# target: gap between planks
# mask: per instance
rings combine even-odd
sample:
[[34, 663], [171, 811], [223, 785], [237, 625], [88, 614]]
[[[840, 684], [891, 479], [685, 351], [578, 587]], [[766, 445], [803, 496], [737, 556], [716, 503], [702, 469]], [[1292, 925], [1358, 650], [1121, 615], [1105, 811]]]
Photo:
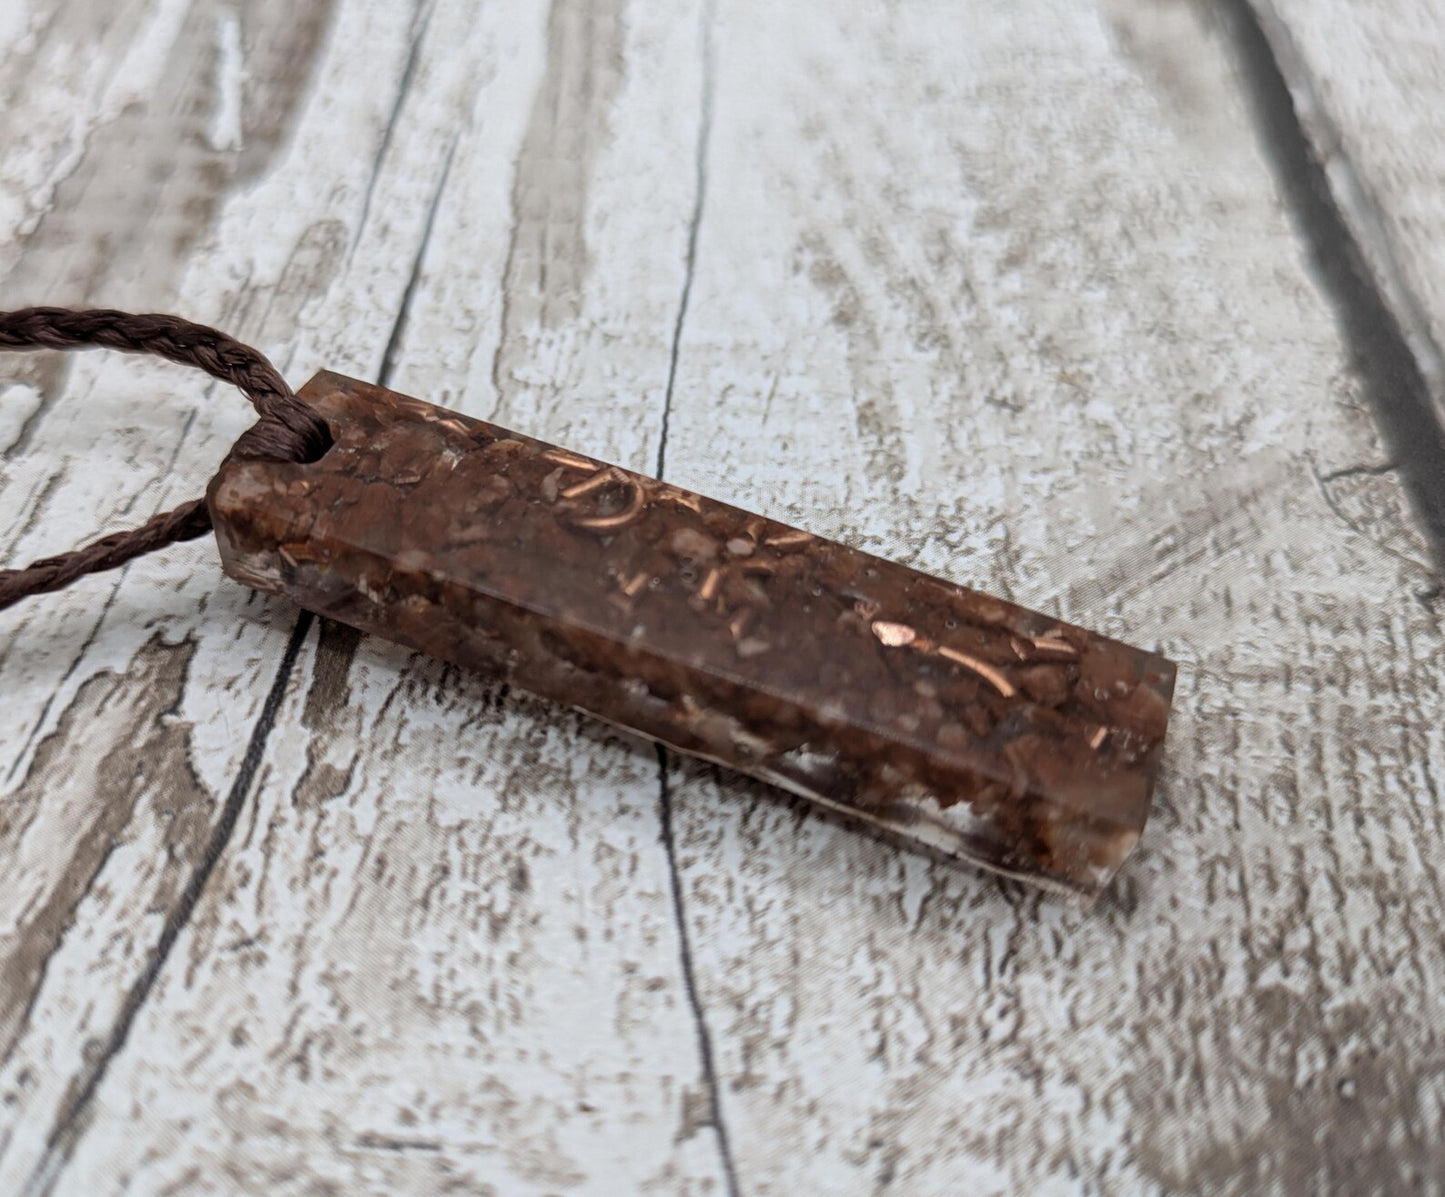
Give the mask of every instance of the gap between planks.
[[[1342, 340], [1360, 376], [1391, 461], [1395, 463], [1434, 556], [1435, 571], [1445, 574], [1445, 429], [1441, 422], [1445, 396], [1440, 390], [1442, 354], [1430, 335], [1420, 302], [1406, 284], [1393, 247], [1359, 177], [1314, 96], [1316, 90], [1302, 59], [1294, 50], [1288, 31], [1267, 0], [1217, 0], [1217, 6], [1262, 145], [1285, 205], [1305, 244], [1316, 281], [1332, 306]], [[1428, 602], [1441, 591], [1438, 585], [1421, 599]]]

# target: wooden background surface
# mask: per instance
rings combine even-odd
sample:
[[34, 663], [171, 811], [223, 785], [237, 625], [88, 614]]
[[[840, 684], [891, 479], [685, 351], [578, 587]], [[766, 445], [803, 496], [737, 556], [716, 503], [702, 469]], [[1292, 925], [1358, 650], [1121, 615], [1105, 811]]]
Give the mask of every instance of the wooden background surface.
[[[6, 0], [0, 7], [0, 300], [171, 309], [259, 344], [297, 382], [330, 366], [646, 471], [1167, 652], [1183, 664], [1164, 778], [1141, 850], [1092, 911], [896, 852], [774, 793], [245, 592], [221, 576], [203, 540], [0, 614], [0, 1193], [1445, 1193], [1445, 600], [1441, 587], [1445, 301], [1445, 14], [1432, 0], [975, 0], [916, 5], [792, 0]], [[248, 419], [240, 397], [176, 368], [98, 354], [0, 360], [0, 562], [20, 563], [192, 496]]]

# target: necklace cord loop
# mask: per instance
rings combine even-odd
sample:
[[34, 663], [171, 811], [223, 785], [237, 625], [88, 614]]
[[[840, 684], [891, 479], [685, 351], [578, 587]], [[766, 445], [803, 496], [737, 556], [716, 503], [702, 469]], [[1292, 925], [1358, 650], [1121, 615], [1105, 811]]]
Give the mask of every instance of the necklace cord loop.
[[[0, 350], [102, 348], [153, 355], [198, 368], [217, 379], [236, 385], [250, 400], [261, 417], [236, 443], [232, 454], [246, 458], [300, 462], [317, 460], [331, 445], [331, 435], [325, 422], [297, 397], [265, 355], [215, 329], [165, 314], [132, 314], [108, 309], [84, 310], [37, 307], [0, 313]], [[15, 569], [0, 569], [0, 611], [29, 596], [61, 589], [83, 575], [115, 568], [145, 553], [205, 534], [212, 526], [204, 497], [157, 515], [139, 527], [107, 535], [83, 547]]]

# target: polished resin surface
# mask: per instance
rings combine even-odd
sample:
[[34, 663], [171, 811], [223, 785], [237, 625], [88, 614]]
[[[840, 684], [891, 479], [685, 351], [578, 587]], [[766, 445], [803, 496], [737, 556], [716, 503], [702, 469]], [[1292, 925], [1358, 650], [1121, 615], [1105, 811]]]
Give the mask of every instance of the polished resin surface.
[[1167, 724], [1175, 666], [1158, 656], [745, 511], [369, 384], [323, 372], [301, 392], [330, 421], [336, 445], [312, 465], [229, 460], [212, 483], [209, 498], [226, 571], [247, 584], [289, 597], [303, 607], [582, 709], [688, 753], [714, 760], [828, 805], [922, 850], [1090, 896], [1106, 885], [1136, 842], [1146, 820]]

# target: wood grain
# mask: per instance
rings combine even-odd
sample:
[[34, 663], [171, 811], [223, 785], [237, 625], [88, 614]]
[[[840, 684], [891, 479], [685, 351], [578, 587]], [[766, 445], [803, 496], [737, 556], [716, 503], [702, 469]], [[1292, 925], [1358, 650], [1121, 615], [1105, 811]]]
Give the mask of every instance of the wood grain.
[[[254, 597], [221, 580], [210, 547], [194, 544], [0, 616], [0, 1189], [9, 1192], [1157, 1192], [1442, 1191], [1445, 1103], [1440, 780], [1445, 774], [1439, 581], [1244, 105], [1222, 40], [1196, 7], [1150, 0], [921, 6], [587, 3], [343, 0], [128, 0], [105, 6], [28, 0], [0, 10], [0, 259], [8, 299], [174, 308], [260, 344], [297, 381], [324, 365], [520, 428], [1167, 652], [1185, 663], [1157, 812], [1119, 886], [1091, 913], [879, 846], [753, 784], [666, 758], [583, 720]], [[244, 403], [174, 369], [90, 356], [0, 362], [0, 557], [27, 559], [194, 493], [245, 421]]]
[[1438, 98], [1445, 83], [1445, 11], [1436, 5], [1397, 0], [1250, 0], [1289, 88], [1303, 128], [1324, 168], [1331, 193], [1370, 265], [1374, 278], [1400, 323], [1430, 387], [1438, 412], [1445, 418], [1445, 240], [1445, 121]]
[[[28, 1178], [43, 1186], [82, 1118], [93, 1083], [126, 1033], [131, 1009], [153, 979], [160, 945], [187, 888], [169, 877], [176, 867], [203, 861], [222, 797], [258, 766], [245, 760], [295, 616], [218, 588], [211, 551], [190, 546], [5, 615], [2, 656], [7, 701], [0, 722], [8, 790], [17, 793], [6, 851], [17, 872], [5, 950], [37, 984], [4, 994], [11, 1030], [0, 1067], [7, 1117], [0, 1187], [17, 1191]], [[373, 371], [403, 296], [411, 253], [395, 254], [395, 239], [417, 245], [427, 214], [427, 196], [394, 195], [385, 242], [374, 224], [357, 227], [371, 163], [333, 133], [338, 121], [364, 146], [382, 142], [388, 111], [375, 79], [401, 80], [406, 59], [408, 15], [380, 5], [292, 10], [285, 52], [254, 60], [248, 82], [265, 98], [243, 108], [242, 146], [215, 152], [230, 158], [196, 175], [215, 194], [163, 194], [107, 207], [137, 169], [188, 152], [223, 102], [215, 59], [229, 18], [267, 29], [250, 43], [264, 51], [279, 35], [273, 6], [130, 5], [105, 22], [37, 12], [14, 57], [34, 61], [36, 115], [86, 93], [92, 55], [115, 43], [125, 112], [146, 152], [104, 136], [118, 118], [100, 98], [76, 120], [93, 126], [67, 179], [80, 177], [114, 224], [72, 275], [62, 271], [70, 235], [42, 216], [12, 254], [11, 280], [32, 274], [53, 302], [109, 302], [133, 308], [174, 307], [226, 325], [284, 360], [306, 335], [305, 309], [334, 282], [349, 240], [382, 303], [327, 318], [328, 360], [350, 356]], [[4, 395], [25, 414], [9, 444], [5, 473], [7, 558], [31, 557], [194, 493], [247, 420], [243, 403], [203, 389], [199, 379], [137, 362], [83, 356], [61, 366], [11, 358], [19, 382]], [[161, 784], [150, 761], [111, 776], [116, 752], [93, 755], [89, 748], [149, 742], [156, 719], [185, 733], [184, 769]], [[142, 652], [149, 646], [190, 657], [160, 705]], [[291, 202], [301, 161], [327, 177], [313, 204]], [[407, 148], [438, 170], [447, 143], [439, 136]], [[275, 155], [242, 177], [247, 144]], [[290, 56], [297, 47], [318, 49], [324, 31], [328, 54], [314, 64]], [[200, 215], [199, 228], [180, 243], [160, 234]], [[74, 793], [74, 815], [49, 799], [55, 790]], [[66, 95], [52, 81], [65, 68], [79, 79]], [[115, 836], [89, 830], [88, 823], [111, 830], [126, 809], [135, 811]], [[75, 705], [106, 686], [102, 710]], [[141, 256], [155, 268], [139, 279], [130, 268]], [[205, 817], [175, 820], [174, 811], [199, 808]], [[26, 262], [52, 259], [44, 274]]]
[[[447, 1183], [511, 1193], [558, 1191], [613, 1173], [654, 1191], [718, 1191], [720, 1163], [680, 968], [666, 859], [657, 838], [657, 758], [647, 750], [386, 648], [328, 629], [304, 650], [246, 815], [218, 872], [96, 1100], [96, 1120], [64, 1175], [66, 1187], [270, 1184], [428, 1190]], [[645, 468], [655, 452], [692, 194], [691, 173], [674, 171], [654, 140], [672, 130], [678, 158], [688, 157], [696, 109], [696, 21], [563, 3], [542, 23], [522, 4], [476, 16], [469, 3], [440, 3], [421, 18], [369, 205], [384, 220], [399, 196], [421, 190], [428, 206], [425, 243], [403, 250], [410, 275], [403, 295], [366, 296], [369, 261], [342, 277], [326, 320], [340, 326], [354, 303], [397, 312], [394, 335], [377, 336], [372, 375]], [[441, 139], [430, 169], [410, 147]], [[169, 1078], [185, 1073], [199, 1086], [184, 1093]], [[138, 1137], [130, 1120], [145, 1109], [149, 1130]], [[162, 1061], [166, 1079], [152, 1091], [151, 1068]]]
[[1392, 543], [1342, 518], [1341, 491], [1362, 481], [1396, 495], [1392, 474], [1335, 473], [1379, 460], [1324, 304], [1310, 286], [1220, 52], [1186, 9], [1044, 4], [862, 13], [838, 28], [737, 3], [721, 10], [706, 210], [671, 422], [668, 467], [675, 482], [777, 513], [1079, 621], [1158, 641], [1183, 662], [1165, 783], [1143, 851], [1109, 907], [1089, 915], [900, 856], [805, 816], [796, 806], [689, 765], [670, 773], [699, 993], [717, 1046], [722, 1107], [744, 1192], [809, 1191], [823, 1174], [838, 1191], [1359, 1191], [1438, 1178], [1442, 1049], [1438, 998], [1440, 885], [1428, 848], [1440, 828], [1441, 704], [1442, 643], [1423, 546]]

